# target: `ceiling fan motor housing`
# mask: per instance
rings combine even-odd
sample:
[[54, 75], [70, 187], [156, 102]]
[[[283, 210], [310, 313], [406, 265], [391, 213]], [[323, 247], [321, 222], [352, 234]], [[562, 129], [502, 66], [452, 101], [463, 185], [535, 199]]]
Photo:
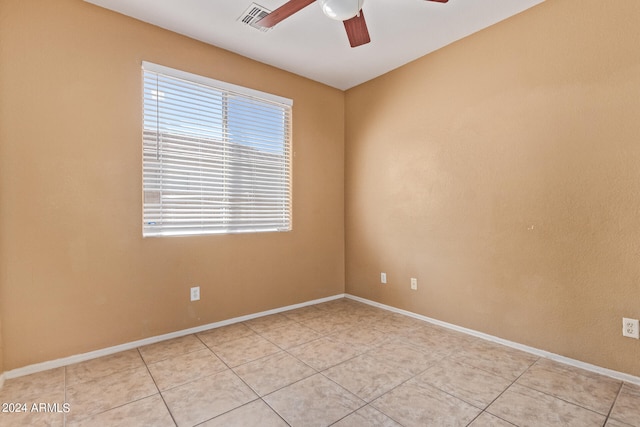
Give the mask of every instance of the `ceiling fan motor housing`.
[[356, 16], [361, 9], [364, 2], [364, 0], [318, 0], [324, 14], [333, 20], [344, 21], [350, 19]]

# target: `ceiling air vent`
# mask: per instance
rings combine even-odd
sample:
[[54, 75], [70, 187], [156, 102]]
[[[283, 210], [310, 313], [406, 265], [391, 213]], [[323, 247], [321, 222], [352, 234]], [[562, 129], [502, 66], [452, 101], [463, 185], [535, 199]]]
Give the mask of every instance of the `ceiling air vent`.
[[271, 11], [257, 4], [252, 3], [241, 15], [237, 20], [241, 22], [259, 30], [265, 32], [269, 31], [272, 28], [265, 28], [258, 25], [256, 23], [263, 18], [268, 15]]

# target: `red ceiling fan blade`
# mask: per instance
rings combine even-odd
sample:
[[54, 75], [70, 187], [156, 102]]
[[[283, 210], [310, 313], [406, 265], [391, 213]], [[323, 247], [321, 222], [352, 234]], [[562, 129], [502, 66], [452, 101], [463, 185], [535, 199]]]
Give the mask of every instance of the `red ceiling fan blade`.
[[359, 14], [352, 18], [347, 20], [343, 21], [344, 25], [351, 47], [356, 47], [370, 42], [370, 38], [366, 24], [363, 12], [364, 11], [360, 10]]
[[290, 0], [257, 22], [256, 24], [266, 28], [270, 28], [314, 2], [316, 0]]
[[447, 0], [424, 0], [427, 1], [438, 2], [442, 3], [446, 3], [449, 1]]

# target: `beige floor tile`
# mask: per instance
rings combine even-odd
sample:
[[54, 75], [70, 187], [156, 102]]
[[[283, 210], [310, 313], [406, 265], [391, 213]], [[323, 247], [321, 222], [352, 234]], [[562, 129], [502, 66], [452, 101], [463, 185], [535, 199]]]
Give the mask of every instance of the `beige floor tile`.
[[231, 341], [248, 336], [255, 335], [255, 332], [243, 323], [234, 324], [217, 328], [208, 330], [196, 335], [209, 347]]
[[351, 327], [353, 326], [339, 319], [330, 313], [326, 313], [322, 315], [299, 323], [312, 329], [318, 333], [322, 335], [326, 335], [340, 331]]
[[461, 333], [430, 325], [428, 325], [400, 334], [410, 343], [427, 353], [440, 355], [444, 357], [468, 346], [470, 341], [469, 337]]
[[337, 310], [332, 313], [336, 318], [355, 323], [359, 323], [364, 320], [371, 321], [371, 325], [372, 325], [388, 317], [388, 313], [375, 308], [363, 305], [358, 305], [356, 306], [351, 306], [343, 310]]
[[357, 346], [362, 346], [366, 348], [370, 348], [379, 346], [389, 341], [389, 335], [372, 327], [357, 327], [347, 329], [328, 335], [331, 340], [338, 341], [347, 344]]
[[270, 406], [293, 427], [303, 426], [308, 427], [319, 426], [327, 426], [339, 420], [364, 405], [364, 402], [320, 374], [315, 375], [295, 383], [265, 397], [266, 403]]
[[617, 421], [619, 421], [636, 426], [640, 426], [640, 386], [627, 383], [624, 383], [617, 399], [611, 412], [610, 417]]
[[393, 367], [399, 371], [413, 375], [417, 375], [432, 366], [441, 359], [441, 355], [435, 355], [424, 353], [414, 346], [405, 343], [401, 341], [391, 341], [384, 346], [370, 350], [367, 354], [371, 355], [382, 362]]
[[20, 402], [24, 403], [45, 402], [64, 402], [65, 378], [64, 368], [57, 368], [17, 378], [6, 380], [0, 392], [0, 402]]
[[281, 314], [274, 314], [249, 320], [243, 323], [248, 327], [258, 333], [260, 333], [277, 328], [283, 327], [289, 325], [297, 323], [285, 316]]
[[95, 425], [173, 425], [175, 419], [180, 425], [229, 426], [255, 425], [281, 427], [290, 425], [380, 426], [467, 425], [475, 427], [603, 425], [611, 407], [607, 427], [640, 427], [640, 387], [549, 360], [348, 299], [342, 299], [214, 329], [69, 366], [6, 381], [0, 392], [0, 402], [9, 402], [40, 403], [62, 406], [67, 398], [71, 413], [0, 413], [0, 426], [62, 426]]
[[532, 426], [560, 426], [565, 427], [574, 426], [578, 427], [603, 426], [606, 417], [597, 413], [529, 388], [515, 384], [505, 391], [486, 411], [503, 419], [523, 427]]
[[400, 371], [368, 354], [364, 354], [356, 357], [324, 371], [323, 374], [363, 400], [369, 402], [409, 379], [411, 375], [405, 372]]
[[420, 320], [394, 313], [389, 315], [372, 325], [376, 329], [385, 333], [402, 334], [410, 333], [424, 326], [424, 322]]
[[70, 365], [66, 367], [66, 384], [69, 386], [115, 373], [124, 370], [132, 369], [144, 366], [144, 363], [137, 349], [125, 351], [102, 357]]
[[286, 311], [281, 314], [288, 318], [297, 322], [308, 320], [313, 318], [318, 317], [323, 314], [323, 311], [319, 309], [315, 306], [308, 306], [292, 310]]
[[351, 414], [331, 426], [334, 427], [403, 427], [391, 419], [374, 408], [368, 405]]
[[444, 359], [423, 373], [416, 377], [416, 380], [435, 387], [456, 397], [476, 407], [483, 409], [499, 396], [512, 382], [504, 378], [489, 373], [474, 367], [456, 362], [449, 359]]
[[256, 400], [217, 417], [200, 425], [199, 427], [247, 427], [251, 426], [268, 427], [288, 427], [287, 423], [261, 400]]
[[67, 415], [67, 421], [76, 421], [119, 406], [156, 394], [158, 391], [146, 367], [142, 367], [119, 372], [75, 385], [67, 388], [67, 401], [70, 405], [70, 411]]
[[540, 359], [532, 366], [518, 379], [517, 384], [523, 385], [554, 396], [602, 414], [607, 415], [611, 409], [622, 384], [621, 381], [572, 367], [545, 359]]
[[[350, 327], [364, 325], [366, 320], [372, 320], [371, 314], [365, 311], [356, 309], [354, 310], [348, 309], [350, 310], [345, 310], [337, 311], [331, 314], [331, 316], [337, 324], [349, 324]], [[375, 319], [379, 321], [386, 318], [381, 316]]]
[[281, 349], [267, 340], [258, 335], [252, 335], [219, 344], [214, 345], [210, 347], [218, 357], [220, 357], [229, 367], [234, 367], [280, 351]]
[[342, 311], [343, 310], [354, 310], [366, 307], [366, 305], [350, 299], [344, 298], [337, 299], [315, 305], [315, 307], [326, 312], [326, 313]]
[[635, 426], [629, 424], [623, 423], [619, 421], [610, 418], [607, 420], [607, 424], [606, 422], [605, 427], [637, 427], [637, 425]]
[[64, 427], [64, 413], [31, 412], [29, 407], [26, 412], [0, 413], [0, 427], [31, 427], [35, 426], [50, 427]]
[[[338, 300], [334, 300], [326, 302], [323, 303], [315, 304], [314, 307], [326, 314], [333, 311], [339, 310], [344, 308], [340, 307], [336, 307], [336, 301], [340, 301]], [[342, 303], [339, 304], [342, 305]]]
[[289, 353], [296, 357], [313, 368], [319, 371], [329, 368], [354, 357], [361, 353], [361, 349], [342, 343], [331, 340], [325, 337], [290, 349]]
[[320, 338], [319, 334], [313, 330], [298, 323], [296, 322], [277, 328], [268, 330], [260, 333], [260, 335], [273, 343], [283, 349], [288, 349], [314, 340]]
[[451, 357], [456, 360], [514, 381], [532, 365], [539, 357], [527, 353], [504, 346], [479, 339], [470, 341], [471, 344], [452, 354]]
[[[0, 402], [3, 406], [0, 409], [0, 427], [31, 426], [42, 426], [63, 427], [64, 421], [65, 386], [64, 367], [41, 372], [5, 381], [4, 385], [0, 392]], [[56, 412], [40, 412], [40, 403], [52, 404], [49, 408]]]
[[475, 419], [468, 427], [512, 427], [515, 425], [508, 422], [486, 412], [484, 412]]
[[263, 396], [295, 382], [315, 374], [317, 372], [296, 358], [285, 352], [280, 352], [239, 366], [233, 369], [253, 390], [261, 396]]
[[[357, 313], [352, 315], [347, 316], [347, 326], [351, 329], [375, 329], [373, 325], [378, 324], [385, 317], [382, 315], [376, 315], [369, 313]], [[386, 334], [388, 333], [382, 331], [378, 331]]]
[[77, 422], [70, 422], [65, 425], [68, 427], [93, 427], [97, 426], [120, 427], [142, 426], [157, 427], [173, 427], [175, 424], [160, 395], [157, 394], [101, 413]]
[[482, 411], [450, 395], [430, 386], [423, 385], [417, 382], [410, 380], [379, 398], [372, 403], [374, 407], [406, 427], [443, 426], [465, 426]]
[[224, 363], [208, 349], [188, 353], [148, 365], [148, 368], [158, 387], [162, 391], [175, 387], [224, 370], [228, 369]]
[[190, 427], [208, 420], [245, 404], [257, 398], [250, 388], [231, 371], [227, 370], [186, 384], [161, 393], [169, 409], [179, 427]]
[[139, 348], [140, 353], [146, 363], [155, 363], [165, 359], [177, 356], [194, 351], [202, 350], [207, 347], [194, 335], [188, 335], [186, 336], [164, 341], [145, 346]]

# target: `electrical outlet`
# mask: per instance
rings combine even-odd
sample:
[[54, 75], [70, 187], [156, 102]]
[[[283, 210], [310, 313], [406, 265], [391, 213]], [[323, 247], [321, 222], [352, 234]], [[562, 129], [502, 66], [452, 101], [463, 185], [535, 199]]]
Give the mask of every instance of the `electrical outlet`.
[[382, 272], [381, 271], [380, 277], [380, 281], [382, 284], [386, 284], [387, 282], [387, 277], [386, 273]]
[[190, 299], [191, 301], [195, 301], [200, 300], [200, 288], [199, 286], [197, 287], [191, 287], [190, 292]]
[[639, 320], [637, 319], [623, 318], [623, 336], [638, 339], [640, 338], [639, 324]]
[[411, 285], [410, 285], [412, 290], [417, 290], [417, 278], [411, 278], [411, 282], [410, 280]]

